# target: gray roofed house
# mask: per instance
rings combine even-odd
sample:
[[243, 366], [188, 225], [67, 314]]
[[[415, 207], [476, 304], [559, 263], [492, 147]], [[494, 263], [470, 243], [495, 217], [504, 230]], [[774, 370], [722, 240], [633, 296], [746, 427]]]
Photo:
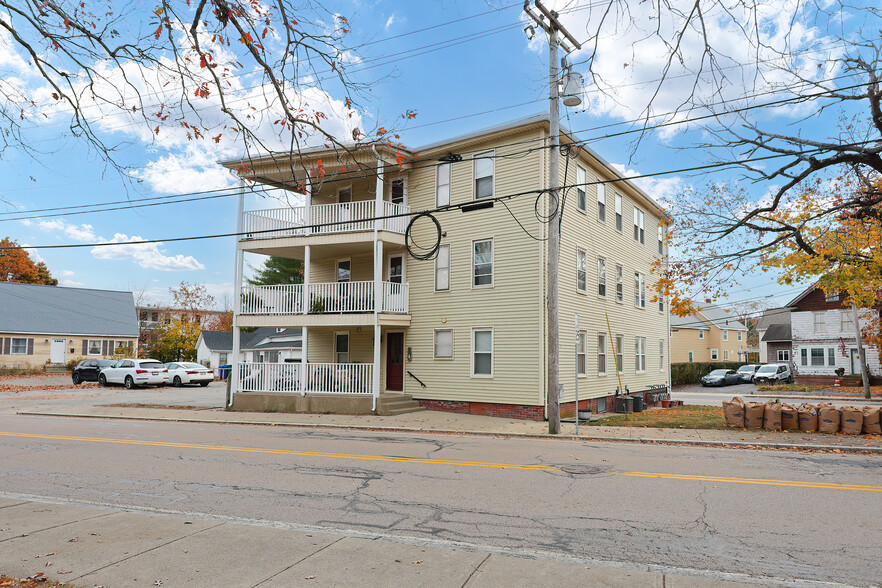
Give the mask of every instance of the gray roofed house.
[[791, 315], [792, 309], [784, 307], [765, 310], [757, 325], [757, 331], [759, 339], [760, 363], [766, 363], [772, 361], [786, 361], [790, 360], [791, 351]]
[[[261, 327], [250, 333], [240, 332], [240, 352], [244, 358], [253, 358], [252, 361], [269, 361], [273, 363], [280, 361], [295, 361], [299, 360], [302, 347], [302, 330], [291, 328], [282, 329], [270, 327]], [[197, 361], [214, 367], [229, 363], [233, 345], [233, 339], [232, 332], [216, 331], [202, 331], [197, 342]]]
[[788, 324], [773, 324], [768, 326], [761, 340], [767, 342], [788, 342], [792, 341], [791, 326], [788, 322]]
[[104, 358], [112, 356], [119, 347], [137, 344], [139, 332], [133, 294], [129, 292], [0, 282], [0, 366], [19, 367], [64, 363], [70, 359], [89, 356]]

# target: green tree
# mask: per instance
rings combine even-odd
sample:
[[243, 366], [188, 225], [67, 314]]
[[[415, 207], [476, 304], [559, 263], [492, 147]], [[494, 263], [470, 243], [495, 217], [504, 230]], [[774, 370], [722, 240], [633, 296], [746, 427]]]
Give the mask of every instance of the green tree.
[[257, 270], [253, 278], [246, 281], [251, 285], [301, 284], [303, 281], [303, 264], [301, 260], [274, 256], [270, 256], [265, 261], [263, 267]]

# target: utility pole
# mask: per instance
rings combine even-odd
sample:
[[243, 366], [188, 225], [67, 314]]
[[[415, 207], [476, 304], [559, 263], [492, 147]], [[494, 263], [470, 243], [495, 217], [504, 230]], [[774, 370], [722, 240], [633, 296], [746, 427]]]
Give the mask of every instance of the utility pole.
[[871, 399], [869, 377], [865, 360], [863, 339], [859, 322], [859, 314], [855, 302], [851, 302], [853, 321], [856, 333], [856, 340], [857, 344], [858, 358], [860, 365], [865, 399]]
[[524, 10], [532, 20], [549, 35], [550, 118], [550, 141], [549, 184], [550, 200], [555, 207], [549, 219], [547, 274], [548, 276], [547, 309], [548, 336], [547, 377], [548, 384], [547, 401], [549, 430], [550, 434], [560, 434], [560, 415], [559, 338], [559, 286], [560, 216], [562, 212], [560, 195], [559, 160], [559, 85], [560, 81], [557, 62], [558, 58], [559, 33], [575, 48], [563, 47], [569, 53], [582, 47], [560, 23], [556, 12], [548, 10], [539, 0], [534, 1], [535, 6], [541, 14], [537, 15], [531, 11], [528, 0], [524, 2]]

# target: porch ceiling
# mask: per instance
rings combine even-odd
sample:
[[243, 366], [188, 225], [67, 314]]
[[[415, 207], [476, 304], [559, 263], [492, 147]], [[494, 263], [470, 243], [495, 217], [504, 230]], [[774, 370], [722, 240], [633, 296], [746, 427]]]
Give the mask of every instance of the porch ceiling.
[[[358, 327], [373, 326], [373, 313], [352, 313], [350, 314], [316, 314], [294, 315], [238, 315], [238, 323], [239, 327], [286, 327], [290, 328], [309, 327], [345, 327], [354, 326]], [[381, 326], [402, 327], [408, 327], [411, 322], [411, 314], [401, 314], [381, 313], [378, 318]]]
[[[303, 259], [305, 254], [305, 245], [311, 245], [311, 260], [316, 261], [345, 257], [362, 254], [370, 254], [373, 249], [373, 232], [367, 231], [359, 232], [267, 239], [240, 240], [238, 246], [241, 250], [248, 252], [297, 259]], [[380, 240], [396, 249], [404, 248], [404, 235], [381, 230], [378, 235]]]

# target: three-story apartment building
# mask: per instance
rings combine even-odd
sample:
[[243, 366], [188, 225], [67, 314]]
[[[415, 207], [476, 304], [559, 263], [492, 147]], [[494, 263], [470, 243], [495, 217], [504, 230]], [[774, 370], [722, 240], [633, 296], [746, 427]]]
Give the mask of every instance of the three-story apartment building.
[[[547, 393], [547, 235], [558, 226], [547, 221], [555, 203], [548, 196], [549, 122], [541, 115], [403, 152], [383, 145], [353, 147], [349, 152], [316, 149], [287, 158], [224, 162], [254, 181], [291, 189], [293, 206], [241, 212], [238, 250], [236, 326], [303, 328], [302, 365], [273, 366], [244, 364], [234, 372], [232, 408], [252, 409], [369, 411], [381, 408], [386, 393], [406, 393], [430, 409], [535, 419], [544, 419]], [[560, 376], [562, 409], [572, 411], [577, 385], [580, 405], [602, 410], [619, 389], [634, 392], [669, 383], [668, 313], [664, 303], [653, 302], [651, 263], [665, 253], [664, 230], [668, 219], [657, 203], [591, 150], [573, 148], [561, 163], [563, 213], [560, 256]], [[303, 285], [242, 286], [243, 252], [303, 259]], [[414, 219], [407, 242], [416, 254], [438, 247], [428, 260], [409, 256], [405, 235], [414, 212], [430, 210], [439, 224], [426, 217]]]

